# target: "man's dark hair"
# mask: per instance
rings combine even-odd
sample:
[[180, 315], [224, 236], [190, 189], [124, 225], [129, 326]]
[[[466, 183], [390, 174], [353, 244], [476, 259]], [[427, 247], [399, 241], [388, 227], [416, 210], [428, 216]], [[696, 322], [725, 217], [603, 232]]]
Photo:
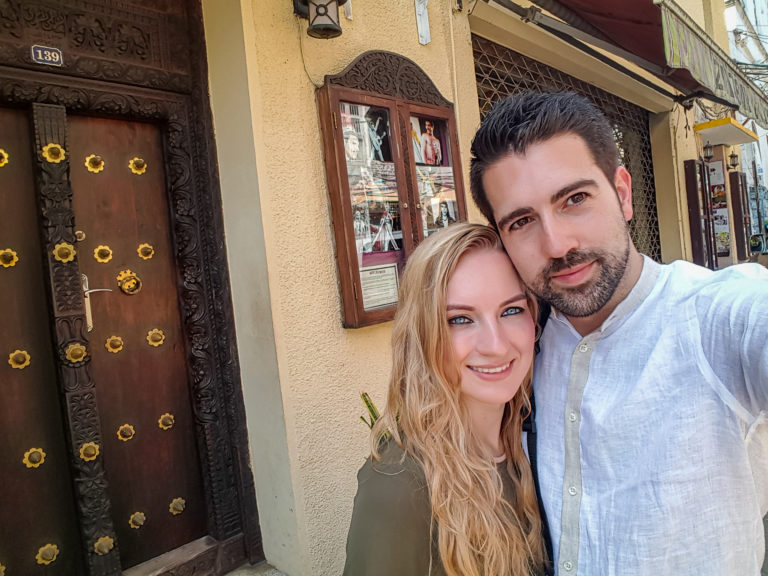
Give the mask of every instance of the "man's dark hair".
[[483, 120], [472, 142], [471, 151], [470, 185], [473, 200], [494, 228], [496, 224], [483, 182], [483, 176], [490, 166], [510, 153], [524, 154], [529, 146], [562, 134], [571, 133], [583, 138], [595, 162], [612, 185], [618, 164], [618, 152], [611, 125], [601, 111], [586, 99], [572, 92], [552, 93], [531, 92], [508, 97], [496, 103]]

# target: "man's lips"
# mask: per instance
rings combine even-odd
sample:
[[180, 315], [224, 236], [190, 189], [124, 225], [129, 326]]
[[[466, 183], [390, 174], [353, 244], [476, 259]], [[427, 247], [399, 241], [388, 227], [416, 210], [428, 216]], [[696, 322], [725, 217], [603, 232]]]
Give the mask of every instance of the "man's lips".
[[596, 262], [592, 261], [587, 263], [575, 266], [550, 275], [550, 280], [560, 284], [565, 284], [571, 286], [573, 286], [581, 284], [588, 279]]

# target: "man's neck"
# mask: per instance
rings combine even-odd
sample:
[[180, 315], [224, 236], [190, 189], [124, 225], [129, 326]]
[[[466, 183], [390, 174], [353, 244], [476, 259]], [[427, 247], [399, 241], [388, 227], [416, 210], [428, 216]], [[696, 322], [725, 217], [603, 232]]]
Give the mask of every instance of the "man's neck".
[[566, 316], [571, 324], [582, 337], [597, 330], [623, 300], [627, 297], [638, 281], [642, 272], [643, 264], [643, 257], [636, 249], [634, 244], [630, 243], [630, 251], [625, 272], [611, 299], [599, 311], [592, 315], [584, 317], [574, 317]]

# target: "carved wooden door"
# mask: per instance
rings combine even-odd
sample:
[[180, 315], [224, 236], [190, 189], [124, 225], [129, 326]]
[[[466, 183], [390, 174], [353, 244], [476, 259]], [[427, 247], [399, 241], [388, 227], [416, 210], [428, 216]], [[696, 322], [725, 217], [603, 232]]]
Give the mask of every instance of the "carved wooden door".
[[0, 108], [0, 304], [0, 520], [0, 573], [29, 575], [40, 574], [82, 574], [81, 552], [73, 493], [49, 325], [35, 194], [28, 115], [23, 111]]
[[[0, 108], [0, 302], [4, 303], [1, 314], [0, 352], [3, 356], [0, 411], [0, 574], [113, 575], [170, 552], [172, 557], [158, 564], [169, 569], [190, 559], [173, 551], [207, 535], [207, 502], [198, 452], [171, 235], [162, 133], [156, 124], [68, 115], [60, 106], [38, 106], [31, 124], [29, 112]], [[58, 201], [71, 193], [71, 211]], [[50, 246], [41, 247], [41, 237], [51, 237]], [[35, 194], [35, 178], [42, 193]]]
[[130, 567], [197, 539], [206, 533], [204, 499], [194, 431], [171, 240], [161, 133], [154, 124], [69, 116], [67, 124], [76, 247], [85, 292], [86, 328], [92, 375], [96, 388], [109, 500], [123, 568]]
[[200, 0], [88, 0], [0, 0], [0, 380], [0, 575], [128, 576], [182, 574], [221, 574], [263, 556], [240, 381], [208, 91], [202, 11]]

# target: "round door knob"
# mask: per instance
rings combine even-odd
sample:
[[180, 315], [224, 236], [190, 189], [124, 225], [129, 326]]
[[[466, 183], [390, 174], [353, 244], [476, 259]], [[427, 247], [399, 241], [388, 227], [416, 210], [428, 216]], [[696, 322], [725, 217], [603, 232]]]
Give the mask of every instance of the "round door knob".
[[85, 240], [86, 236], [85, 232], [78, 230], [79, 231], [75, 231], [75, 237], [78, 242]]
[[89, 172], [96, 173], [101, 172], [104, 168], [104, 162], [103, 158], [99, 155], [92, 154], [85, 158], [85, 165]]
[[37, 563], [43, 565], [48, 565], [55, 561], [58, 555], [59, 551], [58, 547], [54, 544], [47, 544], [39, 548], [36, 558]]
[[131, 515], [129, 522], [130, 526], [135, 529], [138, 529], [144, 525], [146, 521], [146, 517], [144, 513], [140, 512], [136, 512]]
[[129, 162], [129, 168], [131, 172], [135, 174], [140, 175], [146, 172], [147, 166], [146, 162], [143, 158], [134, 157]]
[[98, 262], [103, 263], [109, 262], [112, 258], [113, 254], [112, 250], [106, 245], [98, 245], [94, 250], [94, 257]]
[[52, 163], [58, 163], [62, 162], [65, 158], [65, 152], [63, 148], [58, 144], [50, 143], [42, 147], [42, 155], [45, 160]]
[[110, 352], [116, 354], [122, 350], [124, 344], [122, 338], [118, 336], [110, 336], [105, 343], [105, 348]]
[[145, 243], [138, 245], [137, 250], [138, 254], [142, 259], [146, 260], [151, 259], [154, 254], [154, 249], [152, 245]]
[[180, 514], [184, 511], [185, 507], [185, 499], [178, 497], [173, 500], [169, 506], [169, 510], [172, 515], [176, 515]]
[[173, 415], [169, 413], [165, 413], [159, 418], [158, 423], [159, 427], [164, 430], [171, 429], [175, 423], [175, 419]]
[[126, 294], [131, 295], [136, 294], [141, 291], [142, 286], [142, 282], [138, 275], [130, 270], [122, 270], [117, 276], [118, 287]]
[[77, 363], [82, 362], [85, 358], [87, 354], [87, 350], [83, 344], [77, 343], [73, 343], [68, 346], [65, 352], [65, 355], [68, 360], [73, 363]]
[[68, 243], [64, 242], [65, 243], [60, 243], [55, 246], [53, 252], [54, 258], [58, 261], [65, 263], [69, 262], [73, 260], [76, 253], [74, 246]]
[[119, 427], [117, 434], [119, 439], [126, 442], [134, 437], [135, 433], [134, 427], [129, 424], [124, 424]]
[[27, 468], [38, 468], [43, 462], [44, 464], [46, 454], [41, 448], [30, 448], [24, 455], [23, 462]]
[[15, 369], [23, 369], [30, 365], [31, 361], [31, 357], [27, 351], [18, 349], [9, 354], [8, 362], [11, 367]]
[[148, 344], [154, 347], [158, 347], [164, 343], [165, 337], [164, 332], [159, 329], [154, 329], [149, 331], [147, 335], [147, 340]]
[[114, 541], [111, 537], [107, 536], [103, 536], [98, 539], [94, 544], [94, 549], [97, 555], [105, 555], [109, 553], [114, 547]]
[[89, 442], [82, 445], [79, 452], [82, 460], [86, 461], [90, 461], [95, 460], [99, 453], [99, 446], [94, 442]]

